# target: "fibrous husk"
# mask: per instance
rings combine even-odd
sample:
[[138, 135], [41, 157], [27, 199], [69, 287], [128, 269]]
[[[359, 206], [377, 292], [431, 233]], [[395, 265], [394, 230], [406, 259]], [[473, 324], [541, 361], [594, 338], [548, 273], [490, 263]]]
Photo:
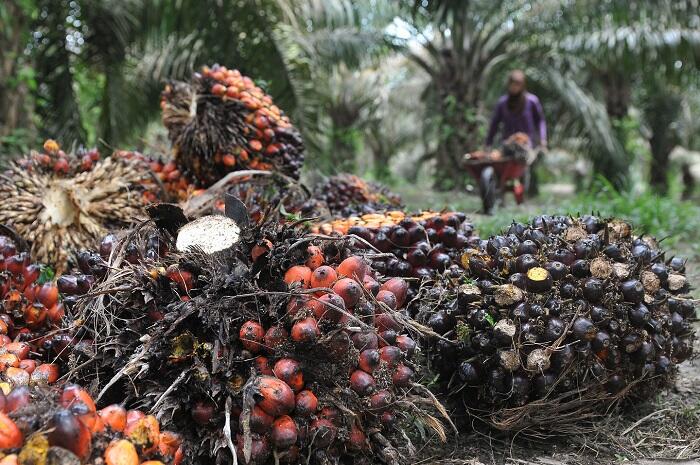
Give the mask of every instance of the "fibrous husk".
[[152, 183], [147, 166], [137, 161], [114, 156], [101, 160], [96, 150], [87, 151], [81, 150], [68, 154], [62, 151], [54, 141], [46, 141], [44, 153], [34, 152], [28, 157], [13, 163], [0, 179], [0, 222], [12, 227], [31, 244], [31, 253], [34, 259], [52, 266], [59, 272], [67, 268], [69, 259], [77, 251], [95, 245], [95, 241], [105, 235], [110, 229], [127, 227], [136, 221], [141, 214], [143, 206], [155, 198], [149, 187]]

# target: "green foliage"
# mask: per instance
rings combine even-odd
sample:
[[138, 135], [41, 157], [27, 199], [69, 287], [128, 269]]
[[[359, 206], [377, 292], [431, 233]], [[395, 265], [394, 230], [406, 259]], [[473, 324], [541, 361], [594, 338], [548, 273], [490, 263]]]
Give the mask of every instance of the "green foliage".
[[694, 202], [678, 200], [674, 195], [662, 196], [654, 193], [647, 189], [641, 192], [618, 192], [607, 180], [599, 179], [593, 189], [588, 192], [579, 194], [576, 198], [566, 203], [561, 207], [561, 211], [572, 215], [579, 214], [595, 213], [605, 217], [618, 217], [630, 222], [640, 232], [645, 233], [664, 240], [664, 244], [668, 246], [690, 248], [700, 252], [700, 206]]

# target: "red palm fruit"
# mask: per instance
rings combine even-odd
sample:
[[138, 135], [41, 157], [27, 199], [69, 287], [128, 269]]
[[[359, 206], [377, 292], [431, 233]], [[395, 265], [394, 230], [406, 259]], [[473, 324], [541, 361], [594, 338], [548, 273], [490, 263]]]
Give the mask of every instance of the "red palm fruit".
[[17, 358], [21, 360], [26, 359], [29, 355], [31, 349], [30, 345], [24, 342], [14, 342], [7, 344], [3, 348], [9, 353], [14, 354]]
[[263, 239], [252, 248], [251, 253], [251, 257], [253, 261], [257, 261], [260, 257], [266, 254], [271, 250], [273, 246], [271, 242], [267, 239]]
[[350, 376], [350, 387], [357, 393], [362, 396], [368, 395], [375, 389], [376, 383], [374, 379], [371, 375], [366, 372], [362, 370], [354, 370]]
[[328, 406], [322, 408], [319, 414], [320, 417], [328, 420], [335, 424], [339, 424], [340, 418], [340, 411], [336, 408]]
[[300, 459], [301, 455], [299, 446], [293, 445], [279, 455], [280, 463], [291, 464], [296, 464], [300, 463]]
[[123, 432], [126, 427], [127, 419], [127, 412], [121, 405], [113, 404], [98, 411], [98, 414], [105, 426], [116, 432]]
[[362, 282], [367, 272], [367, 265], [361, 257], [355, 256], [351, 256], [342, 261], [336, 270], [338, 275], [355, 279], [359, 282]]
[[5, 269], [10, 273], [16, 276], [22, 275], [25, 269], [28, 264], [26, 263], [28, 256], [24, 253], [19, 254], [15, 255], [5, 258]]
[[306, 295], [293, 295], [290, 299], [287, 305], [287, 313], [290, 317], [294, 317], [299, 311], [307, 306], [309, 302], [309, 297]]
[[368, 276], [365, 276], [365, 277], [362, 282], [363, 282], [363, 286], [366, 291], [370, 293], [374, 296], [376, 296], [380, 289], [380, 283], [373, 278]]
[[176, 265], [172, 265], [167, 269], [166, 275], [170, 280], [176, 283], [178, 287], [181, 292], [187, 294], [191, 291], [194, 286], [194, 277], [192, 273], [188, 271], [180, 269]]
[[259, 152], [262, 150], [263, 146], [262, 142], [256, 139], [252, 139], [254, 140], [249, 141], [248, 145], [251, 150], [255, 152]]
[[[250, 452], [251, 454], [249, 464], [265, 464], [271, 453], [270, 446], [268, 440], [265, 436], [253, 435]], [[238, 435], [237, 438], [237, 453], [238, 457], [243, 457], [244, 439], [242, 435]]]
[[288, 332], [285, 328], [281, 326], [276, 325], [270, 327], [265, 334], [264, 339], [264, 343], [265, 347], [268, 351], [273, 352], [284, 344], [288, 340], [289, 336]]
[[219, 83], [217, 83], [212, 86], [211, 90], [212, 94], [219, 96], [223, 96], [226, 93], [227, 89], [225, 86]]
[[123, 439], [120, 440], [116, 440], [111, 442], [106, 449], [104, 455], [104, 460], [106, 465], [139, 465], [139, 456], [135, 446], [130, 441]]
[[400, 387], [409, 387], [414, 373], [412, 369], [400, 363], [392, 375], [392, 381], [395, 386]]
[[417, 346], [416, 342], [411, 338], [405, 335], [399, 335], [396, 339], [396, 345], [404, 352], [410, 357], [414, 354]]
[[377, 302], [381, 302], [387, 306], [392, 310], [397, 310], [397, 299], [395, 295], [391, 291], [385, 290], [381, 290], [377, 293], [376, 298]]
[[312, 311], [318, 320], [325, 320], [334, 323], [338, 323], [341, 319], [345, 312], [345, 304], [342, 298], [333, 292], [322, 296], [313, 304], [312, 302]]
[[90, 453], [91, 445], [91, 434], [88, 428], [76, 417], [69, 410], [59, 410], [52, 418], [49, 424], [48, 442], [52, 446], [61, 447], [70, 451], [79, 457], [83, 461], [87, 459]]
[[285, 382], [294, 392], [298, 392], [302, 389], [304, 385], [303, 372], [300, 364], [298, 361], [288, 358], [283, 358], [276, 362], [273, 369], [275, 376]]
[[4, 353], [0, 355], [0, 371], [4, 371], [9, 367], [19, 367], [19, 358], [15, 355], [11, 353]]
[[274, 420], [272, 427], [271, 439], [274, 446], [279, 449], [286, 449], [293, 445], [297, 441], [298, 431], [297, 427], [293, 419], [287, 415], [283, 415]]
[[321, 448], [329, 447], [333, 442], [337, 434], [337, 427], [330, 421], [323, 418], [318, 418], [311, 423], [311, 436], [314, 437], [314, 443], [316, 447]]
[[396, 367], [401, 360], [402, 356], [401, 350], [398, 347], [389, 345], [379, 349], [380, 355], [381, 360], [386, 363], [389, 367], [393, 368]]
[[14, 367], [9, 367], [5, 370], [4, 375], [6, 381], [15, 386], [28, 385], [30, 380], [30, 375], [24, 370], [20, 368]]
[[408, 284], [403, 278], [394, 277], [386, 282], [381, 286], [380, 291], [385, 290], [393, 293], [396, 298], [396, 307], [401, 308], [404, 304], [407, 296], [408, 288]]
[[11, 413], [17, 410], [19, 410], [28, 405], [31, 401], [30, 391], [27, 386], [20, 386], [14, 388], [6, 397], [5, 407], [4, 409], [5, 413]]
[[393, 411], [387, 411], [383, 412], [380, 418], [380, 421], [383, 425], [390, 426], [397, 422], [396, 421], [397, 419]]
[[386, 390], [382, 390], [373, 394], [370, 398], [370, 409], [377, 411], [383, 411], [389, 407], [392, 403], [392, 397], [390, 392]]
[[59, 377], [59, 366], [56, 364], [47, 363], [38, 366], [31, 374], [31, 382], [39, 384], [51, 384], [57, 381]]
[[249, 320], [243, 323], [239, 332], [239, 337], [243, 346], [252, 353], [256, 353], [261, 351], [263, 347], [262, 345], [264, 340], [265, 332], [264, 328], [256, 321]]
[[321, 333], [318, 327], [317, 321], [312, 317], [308, 317], [294, 323], [291, 330], [291, 336], [292, 340], [298, 343], [311, 343], [317, 340]]
[[65, 310], [63, 304], [58, 304], [48, 309], [47, 313], [47, 317], [49, 322], [54, 325], [60, 325], [65, 315]]
[[139, 410], [128, 410], [126, 414], [126, 422], [125, 427], [130, 425], [143, 418], [146, 416], [145, 413]]
[[160, 427], [156, 418], [152, 415], [148, 415], [143, 418], [129, 425], [125, 428], [124, 433], [132, 443], [140, 448], [146, 455], [156, 451], [158, 448], [158, 443], [160, 436]]
[[346, 445], [349, 450], [357, 452], [368, 449], [367, 437], [360, 427], [356, 423], [352, 425], [346, 444]]
[[306, 266], [312, 270], [312, 271], [323, 265], [324, 261], [324, 257], [321, 248], [317, 246], [311, 245], [307, 249], [308, 254], [309, 252], [309, 257], [306, 262]]
[[6, 322], [0, 320], [0, 332], [4, 337], [10, 330]]
[[12, 419], [10, 419], [5, 413], [0, 412], [0, 449], [4, 450], [18, 448], [22, 446], [23, 442], [23, 434]]
[[355, 332], [351, 337], [354, 346], [357, 350], [362, 351], [368, 349], [378, 349], [378, 338], [376, 334], [372, 331], [362, 331], [360, 332]]
[[42, 285], [37, 294], [38, 301], [46, 308], [50, 308], [57, 304], [59, 295], [58, 289], [56, 285], [47, 282]]
[[174, 457], [178, 449], [182, 445], [182, 440], [181, 436], [173, 432], [169, 431], [163, 431], [160, 433], [159, 444], [159, 453], [164, 457]]
[[263, 356], [257, 356], [254, 360], [254, 365], [256, 370], [258, 374], [263, 375], [273, 376], [274, 374], [270, 365], [268, 358]]
[[293, 391], [285, 382], [277, 378], [266, 376], [262, 376], [257, 379], [257, 386], [261, 399], [258, 404], [265, 412], [274, 417], [287, 414], [293, 410], [295, 405], [295, 400]]
[[332, 287], [333, 291], [337, 294], [344, 300], [346, 308], [354, 308], [362, 296], [363, 293], [362, 288], [356, 281], [350, 278], [341, 278]]
[[197, 401], [192, 408], [191, 414], [194, 421], [200, 425], [206, 425], [213, 417], [215, 408], [213, 403], [205, 401]]
[[95, 404], [89, 393], [82, 388], [76, 385], [69, 385], [64, 388], [60, 401], [62, 406], [77, 415], [79, 419], [89, 430], [93, 429], [97, 417]]
[[258, 433], [264, 435], [268, 433], [273, 424], [274, 418], [268, 414], [262, 409], [256, 405], [251, 409], [250, 418], [250, 427], [253, 432]]
[[331, 267], [326, 265], [318, 266], [312, 273], [311, 278], [311, 288], [331, 288], [333, 284], [337, 279], [337, 274], [335, 270]]
[[285, 274], [284, 280], [287, 285], [291, 285], [294, 283], [301, 283], [302, 288], [309, 288], [311, 282], [311, 278], [312, 272], [310, 268], [306, 266], [299, 265], [291, 267]]
[[39, 363], [35, 360], [31, 359], [20, 360], [19, 368], [21, 368], [31, 375], [36, 368], [38, 364]]
[[381, 359], [379, 351], [375, 349], [366, 349], [360, 353], [358, 361], [358, 367], [362, 370], [368, 373], [372, 373], [376, 369], [379, 367]]
[[40, 327], [45, 321], [47, 317], [47, 313], [46, 307], [39, 303], [34, 303], [24, 307], [23, 318], [28, 327], [33, 329]]
[[41, 267], [36, 264], [31, 264], [26, 267], [23, 273], [24, 277], [24, 284], [25, 288], [33, 284], [39, 277], [41, 273]]
[[375, 316], [375, 325], [378, 330], [382, 333], [386, 331], [393, 331], [397, 332], [401, 330], [401, 326], [396, 320], [393, 316], [387, 313], [380, 313]]
[[311, 390], [301, 390], [296, 396], [295, 403], [296, 405], [295, 410], [295, 414], [303, 416], [309, 416], [315, 413], [318, 407], [318, 400]]

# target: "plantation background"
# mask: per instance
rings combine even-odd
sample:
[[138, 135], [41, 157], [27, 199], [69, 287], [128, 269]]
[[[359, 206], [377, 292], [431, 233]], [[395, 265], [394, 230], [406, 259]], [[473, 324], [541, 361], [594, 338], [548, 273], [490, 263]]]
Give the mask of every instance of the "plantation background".
[[482, 147], [488, 119], [509, 70], [522, 67], [527, 72], [530, 90], [541, 97], [549, 125], [551, 148], [538, 172], [545, 183], [542, 193], [523, 208], [507, 207], [479, 225], [486, 233], [512, 220], [540, 211], [590, 212], [625, 216], [649, 232], [668, 239], [675, 247], [697, 256], [700, 220], [697, 192], [690, 181], [700, 175], [700, 139], [698, 135], [700, 31], [699, 1], [515, 1], [242, 0], [238, 1], [90, 0], [9, 0], [0, 5], [0, 158], [22, 155], [46, 137], [58, 138], [66, 146], [82, 144], [167, 152], [163, 129], [159, 122], [159, 93], [166, 79], [185, 78], [201, 64], [219, 62], [254, 77], [301, 129], [309, 152], [304, 177], [309, 180], [338, 171], [351, 171], [389, 184], [416, 208], [451, 206], [474, 212], [479, 211], [478, 197], [466, 193], [470, 181], [456, 163], [462, 154]]

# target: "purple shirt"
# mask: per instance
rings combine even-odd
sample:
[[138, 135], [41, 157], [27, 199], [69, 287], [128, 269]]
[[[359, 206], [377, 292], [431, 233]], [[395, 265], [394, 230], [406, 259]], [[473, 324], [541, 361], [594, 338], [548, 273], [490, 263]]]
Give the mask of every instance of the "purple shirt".
[[547, 131], [542, 107], [538, 98], [534, 94], [526, 93], [526, 101], [523, 110], [520, 114], [516, 114], [509, 109], [507, 105], [508, 96], [505, 95], [500, 98], [491, 121], [486, 141], [486, 145], [492, 145], [496, 134], [501, 123], [503, 123], [501, 138], [503, 141], [516, 132], [522, 132], [527, 134], [532, 142], [533, 147], [539, 146], [542, 142], [547, 140]]

